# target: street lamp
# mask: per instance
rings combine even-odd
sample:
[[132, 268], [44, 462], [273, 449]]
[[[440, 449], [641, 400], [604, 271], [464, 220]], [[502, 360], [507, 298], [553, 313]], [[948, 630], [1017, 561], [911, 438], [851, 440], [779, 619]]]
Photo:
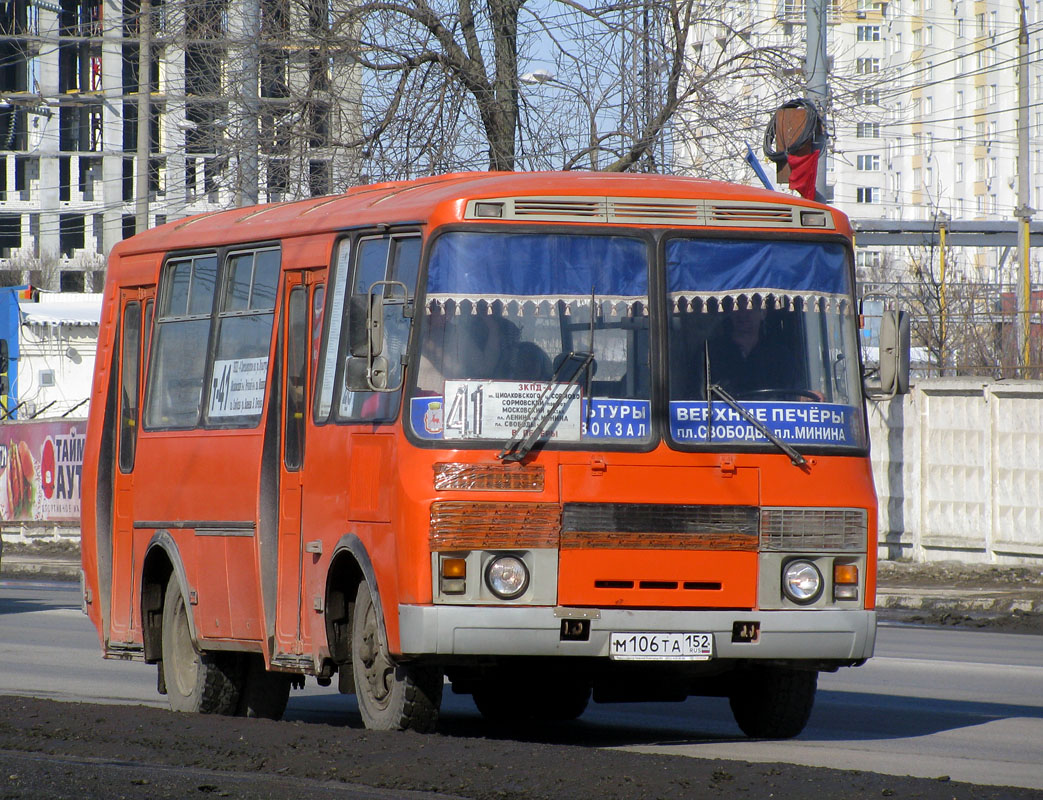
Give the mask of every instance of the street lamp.
[[[530, 85], [540, 85], [551, 84], [573, 94], [586, 108], [589, 120], [588, 147], [573, 159], [573, 163], [578, 160], [580, 156], [589, 154], [592, 170], [597, 170], [597, 155], [601, 148], [597, 128], [597, 115], [595, 107], [585, 93], [558, 79], [555, 74], [545, 69], [541, 68], [519, 75], [519, 82]], [[570, 168], [567, 163], [564, 168]]]
[[525, 73], [519, 76], [519, 80], [524, 83], [532, 85], [540, 85], [551, 82], [555, 82], [556, 75], [548, 70], [538, 69], [533, 71]]

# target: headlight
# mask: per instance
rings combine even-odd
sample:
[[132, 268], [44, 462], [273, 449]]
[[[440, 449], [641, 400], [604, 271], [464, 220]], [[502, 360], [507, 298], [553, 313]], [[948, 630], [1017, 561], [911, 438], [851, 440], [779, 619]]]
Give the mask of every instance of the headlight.
[[805, 605], [815, 602], [822, 593], [823, 583], [821, 574], [817, 567], [811, 562], [802, 560], [795, 560], [787, 563], [783, 569], [782, 580], [783, 591], [787, 598], [796, 603]]
[[487, 567], [485, 573], [486, 584], [497, 597], [507, 600], [517, 598], [525, 592], [529, 582], [529, 572], [522, 559], [514, 556], [501, 556], [492, 560]]

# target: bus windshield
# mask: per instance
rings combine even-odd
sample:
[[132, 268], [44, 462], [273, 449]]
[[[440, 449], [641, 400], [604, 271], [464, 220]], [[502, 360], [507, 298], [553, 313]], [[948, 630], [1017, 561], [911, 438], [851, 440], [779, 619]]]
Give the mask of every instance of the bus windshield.
[[674, 442], [692, 444], [766, 444], [766, 437], [708, 387], [719, 387], [782, 440], [793, 445], [863, 447], [865, 442], [857, 343], [857, 319], [851, 304], [846, 250], [842, 245], [786, 241], [721, 240], [674, 238], [665, 247], [668, 296], [670, 373], [670, 433]]
[[648, 312], [648, 246], [643, 239], [604, 235], [449, 232], [436, 239], [429, 259], [425, 305], [421, 315], [416, 392], [410, 403], [410, 424], [417, 437], [432, 440], [478, 440], [506, 443], [536, 428], [542, 441], [644, 443], [650, 440], [650, 359]]

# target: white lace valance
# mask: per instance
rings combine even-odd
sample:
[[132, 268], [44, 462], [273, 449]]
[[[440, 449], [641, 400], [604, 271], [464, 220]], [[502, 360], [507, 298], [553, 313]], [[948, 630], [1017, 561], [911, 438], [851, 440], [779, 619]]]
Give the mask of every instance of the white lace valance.
[[[446, 294], [430, 294], [427, 298], [427, 312], [459, 316], [467, 314], [473, 315], [490, 313], [495, 315], [515, 317], [526, 316], [555, 317], [560, 315], [571, 316], [575, 312], [590, 310], [591, 296], [551, 296], [531, 297], [480, 295], [455, 296]], [[597, 296], [593, 299], [600, 317], [647, 316], [647, 299], [643, 297]]]
[[745, 289], [720, 292], [674, 292], [669, 297], [671, 309], [676, 312], [711, 313], [746, 308], [759, 308], [789, 310], [805, 310], [846, 315], [853, 313], [851, 299], [845, 295], [795, 292], [776, 289]]

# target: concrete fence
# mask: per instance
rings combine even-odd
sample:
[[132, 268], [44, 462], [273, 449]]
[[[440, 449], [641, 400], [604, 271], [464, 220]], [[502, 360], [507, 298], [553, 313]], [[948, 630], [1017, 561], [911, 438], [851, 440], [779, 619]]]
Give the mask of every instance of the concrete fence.
[[1043, 382], [942, 378], [919, 382], [908, 395], [868, 404], [873, 466], [879, 500], [879, 551], [881, 558], [906, 558], [916, 561], [952, 560], [1002, 564], [1043, 564]]

